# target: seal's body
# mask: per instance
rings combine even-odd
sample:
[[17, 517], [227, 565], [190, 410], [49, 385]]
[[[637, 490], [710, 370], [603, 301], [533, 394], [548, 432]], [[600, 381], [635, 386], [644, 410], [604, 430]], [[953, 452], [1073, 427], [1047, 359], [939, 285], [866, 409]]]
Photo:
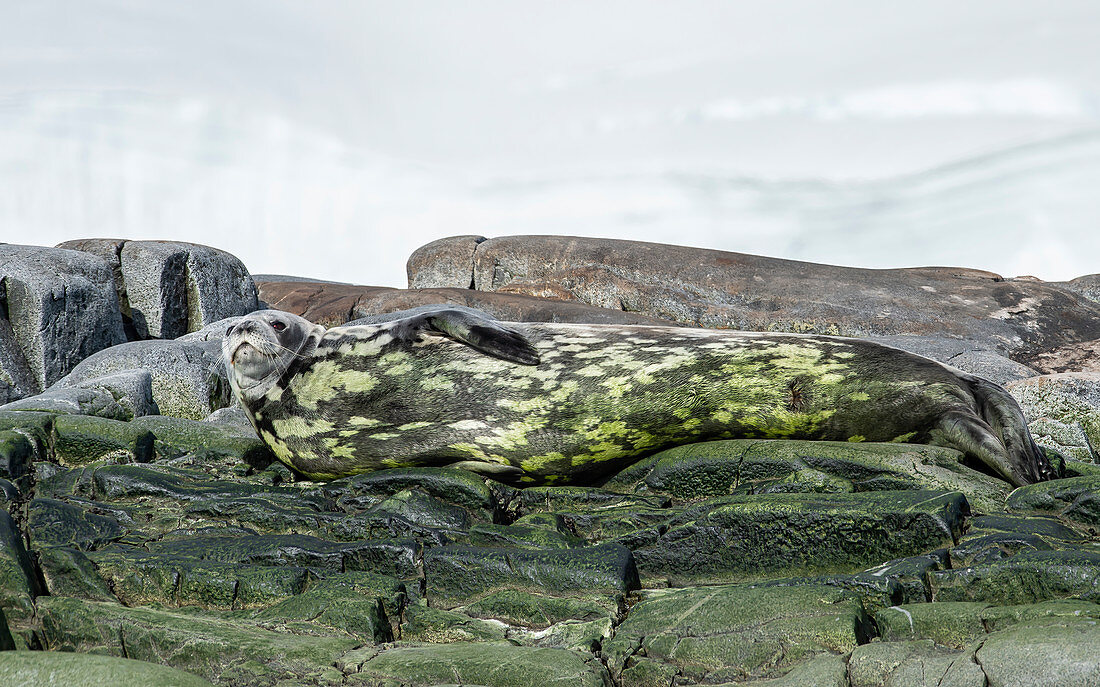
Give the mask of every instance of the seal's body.
[[231, 384], [259, 434], [281, 460], [311, 478], [333, 478], [387, 467], [453, 465], [523, 482], [556, 483], [589, 481], [619, 470], [640, 457], [674, 445], [724, 438], [773, 438], [930, 443], [959, 449], [1019, 486], [1049, 477], [1051, 467], [1028, 433], [1019, 405], [999, 386], [920, 356], [859, 339], [667, 327], [528, 323], [499, 323], [476, 311], [452, 307], [379, 324], [325, 329], [286, 312], [264, 311], [250, 315], [228, 331], [223, 346]]

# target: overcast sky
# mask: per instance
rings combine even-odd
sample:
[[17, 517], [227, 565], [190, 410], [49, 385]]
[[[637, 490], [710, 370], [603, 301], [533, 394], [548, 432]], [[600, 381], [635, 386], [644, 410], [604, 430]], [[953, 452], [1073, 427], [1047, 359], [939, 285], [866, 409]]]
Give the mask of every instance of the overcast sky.
[[287, 273], [368, 284], [404, 286], [404, 260], [419, 245], [446, 235], [548, 233], [633, 238], [869, 267], [955, 264], [1057, 280], [1100, 271], [1100, 3], [987, 0], [915, 3], [778, 1], [766, 2], [341, 2], [89, 0], [69, 2], [0, 0], [5, 6], [0, 27], [0, 241], [46, 245], [81, 237], [163, 238], [207, 243], [237, 254], [254, 273]]

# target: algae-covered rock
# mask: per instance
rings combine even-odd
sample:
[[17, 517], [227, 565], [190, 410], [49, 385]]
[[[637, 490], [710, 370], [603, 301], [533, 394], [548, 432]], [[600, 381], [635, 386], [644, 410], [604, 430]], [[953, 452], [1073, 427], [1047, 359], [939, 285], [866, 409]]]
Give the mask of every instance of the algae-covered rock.
[[309, 589], [268, 607], [253, 612], [247, 617], [260, 621], [271, 628], [290, 621], [304, 621], [342, 631], [370, 642], [385, 642], [394, 640], [394, 631], [406, 606], [406, 592], [404, 584], [392, 577], [360, 572], [349, 572], [332, 575], [311, 585]]
[[0, 430], [0, 477], [16, 483], [26, 483], [26, 477], [30, 474], [36, 454], [35, 447], [27, 436], [21, 433], [8, 430]]
[[885, 491], [853, 494], [773, 494], [714, 498], [684, 510], [655, 544], [634, 550], [640, 573], [646, 579], [665, 577], [680, 582], [692, 581], [754, 579], [772, 575], [808, 575], [841, 572], [853, 572], [880, 561], [914, 555], [936, 548], [953, 545], [969, 508], [963, 494], [919, 491]]
[[614, 676], [625, 674], [638, 656], [675, 667], [686, 680], [711, 683], [781, 675], [801, 660], [824, 654], [845, 654], [869, 638], [870, 622], [857, 596], [831, 587], [756, 588], [747, 586], [729, 585], [650, 591], [630, 611], [613, 638], [604, 645], [603, 653]]
[[308, 569], [295, 566], [261, 566], [224, 563], [122, 548], [89, 554], [99, 573], [119, 600], [127, 606], [154, 605], [171, 607], [194, 606], [215, 609], [234, 610], [267, 606], [305, 591], [317, 577]]
[[563, 649], [516, 646], [509, 643], [484, 642], [391, 648], [381, 652], [373, 651], [347, 655], [341, 660], [346, 672], [353, 672], [367, 684], [383, 687], [427, 687], [447, 683], [471, 685], [492, 685], [496, 687], [527, 687], [556, 684], [584, 687], [612, 687], [606, 670], [597, 660], [588, 655]]
[[1037, 483], [1019, 488], [1012, 493], [1006, 503], [1008, 510], [1015, 513], [1051, 515], [1058, 516], [1070, 521], [1092, 526], [1100, 525], [1100, 475], [1090, 475]]
[[451, 468], [396, 468], [370, 472], [329, 482], [325, 485], [326, 491], [344, 508], [368, 508], [397, 493], [412, 490], [460, 507], [466, 510], [472, 521], [492, 522], [499, 505], [492, 491], [481, 478], [468, 471]]
[[1055, 450], [1069, 449], [1080, 459], [1099, 463], [1095, 447], [1100, 446], [1100, 374], [1093, 372], [1066, 372], [1057, 374], [1046, 375], [1010, 382], [1004, 386], [1019, 402], [1027, 418], [1033, 421], [1042, 420], [1054, 421], [1063, 427], [1077, 429], [1085, 438], [1083, 447], [1079, 439], [1067, 439], [1064, 433], [1042, 433], [1043, 425], [1036, 426], [1036, 438]]
[[931, 641], [912, 641], [873, 643], [858, 647], [852, 653], [848, 661], [848, 675], [851, 687], [880, 687], [884, 685], [914, 687], [987, 687], [986, 677], [981, 668], [975, 664], [968, 653], [937, 646]]
[[1010, 488], [1006, 483], [961, 464], [962, 455], [953, 449], [915, 444], [742, 439], [706, 442], [675, 447], [661, 452], [610, 480], [604, 487], [619, 490], [632, 489], [669, 495], [681, 500], [695, 500], [725, 495], [788, 492], [852, 492], [915, 489], [962, 492], [975, 510], [983, 512], [999, 512]]
[[334, 572], [363, 571], [392, 576], [402, 580], [418, 576], [419, 547], [415, 542], [408, 540], [387, 540], [344, 542], [333, 542], [306, 535], [252, 535], [225, 537], [197, 536], [151, 542], [146, 547], [153, 552], [178, 555], [223, 562], [271, 566], [295, 565]]
[[934, 601], [980, 601], [1001, 605], [1033, 603], [1055, 599], [1072, 598], [1100, 602], [1100, 552], [1064, 550], [1060, 551], [1032, 551], [1020, 553], [1000, 561], [966, 568], [929, 572], [929, 578]]
[[34, 570], [33, 562], [24, 545], [18, 526], [6, 510], [0, 509], [0, 606], [11, 620], [18, 621], [26, 619], [34, 613], [33, 602], [36, 596], [41, 593]]
[[459, 546], [444, 546], [425, 550], [424, 557], [426, 594], [431, 605], [448, 608], [475, 600], [495, 591], [511, 589], [569, 595], [584, 595], [592, 593], [620, 594], [638, 588], [638, 576], [630, 550], [618, 543], [590, 547], [550, 550], [528, 550]]
[[342, 633], [332, 632], [328, 634], [297, 625], [296, 632], [279, 632], [248, 623], [149, 608], [129, 608], [112, 603], [95, 602], [59, 597], [42, 597], [38, 603], [44, 642], [49, 649], [121, 656], [168, 665], [196, 674], [215, 682], [233, 684], [272, 684], [288, 675], [305, 675], [325, 668], [362, 641]]
[[918, 603], [901, 605], [879, 610], [874, 615], [881, 639], [888, 641], [919, 639], [933, 640], [937, 645], [961, 649], [985, 635], [987, 631], [983, 623], [982, 612], [991, 606], [984, 602], [960, 602], [941, 601], [934, 603]]
[[211, 683], [195, 675], [163, 665], [120, 657], [68, 652], [21, 651], [13, 652], [0, 652], [0, 684], [42, 687], [100, 687], [107, 685], [120, 687], [211, 687]]
[[70, 597], [94, 601], [118, 601], [107, 582], [99, 573], [95, 565], [84, 552], [77, 549], [63, 546], [38, 546], [36, 550], [40, 569], [49, 594], [61, 597]]
[[54, 450], [57, 461], [66, 466], [79, 466], [91, 463], [147, 463], [154, 458], [154, 436], [150, 432], [132, 424], [95, 416], [69, 415], [59, 415], [54, 423]]
[[587, 598], [571, 598], [509, 589], [494, 592], [468, 605], [455, 609], [470, 617], [496, 620], [513, 626], [540, 629], [569, 620], [590, 621], [605, 619], [617, 619], [621, 614], [616, 596], [593, 595]]
[[988, 677], [989, 684], [1016, 687], [1092, 687], [1100, 683], [1100, 625], [1094, 621], [1069, 620], [1063, 624], [1020, 625], [989, 635], [976, 652], [975, 659]]
[[489, 641], [504, 640], [507, 635], [506, 629], [501, 625], [470, 617], [461, 613], [449, 611], [418, 604], [412, 604], [405, 609], [404, 618], [400, 628], [400, 636], [403, 641], [438, 643]]
[[155, 447], [158, 457], [175, 458], [189, 453], [216, 454], [232, 457], [249, 466], [263, 467], [271, 463], [275, 458], [268, 448], [259, 439], [251, 428], [241, 429], [201, 421], [158, 415], [150, 415], [132, 420], [131, 426], [152, 432], [155, 437]]
[[41, 499], [33, 499], [28, 505], [28, 523], [32, 542], [36, 548], [43, 545], [52, 546], [70, 546], [86, 551], [100, 548], [122, 537], [125, 531], [116, 518], [92, 513], [88, 509], [53, 499]]

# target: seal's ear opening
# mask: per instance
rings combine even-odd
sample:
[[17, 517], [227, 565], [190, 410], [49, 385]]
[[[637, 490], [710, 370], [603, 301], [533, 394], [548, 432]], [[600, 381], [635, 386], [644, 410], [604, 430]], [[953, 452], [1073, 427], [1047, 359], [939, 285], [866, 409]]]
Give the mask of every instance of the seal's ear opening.
[[396, 337], [414, 339], [423, 331], [442, 335], [469, 346], [485, 354], [511, 362], [526, 365], [537, 365], [541, 361], [538, 352], [523, 334], [477, 312], [453, 309], [445, 309], [415, 316], [399, 322], [392, 331]]

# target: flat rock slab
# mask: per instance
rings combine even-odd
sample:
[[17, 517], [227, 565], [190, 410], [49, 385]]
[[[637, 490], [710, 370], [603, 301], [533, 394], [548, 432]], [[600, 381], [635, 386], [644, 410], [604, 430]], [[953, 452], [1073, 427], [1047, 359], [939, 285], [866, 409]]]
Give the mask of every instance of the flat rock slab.
[[7, 685], [22, 685], [38, 687], [101, 687], [105, 685], [117, 687], [211, 687], [211, 683], [195, 675], [163, 665], [119, 657], [67, 652], [19, 651], [0, 652], [0, 683]]
[[638, 587], [637, 573], [630, 550], [619, 544], [606, 544], [592, 547], [538, 551], [462, 546], [445, 546], [428, 549], [424, 554], [426, 595], [431, 605], [446, 608], [473, 601], [499, 590], [512, 589], [569, 595], [622, 594]]
[[1024, 625], [990, 635], [976, 652], [976, 660], [988, 677], [990, 685], [1009, 687], [1090, 687], [1100, 684], [1100, 625], [1095, 622], [1071, 622], [1063, 624], [1054, 623], [1031, 626]]
[[980, 601], [1001, 605], [1035, 603], [1048, 600], [1072, 598], [1095, 602], [1100, 601], [1100, 552], [1067, 550], [1063, 551], [1026, 551], [997, 562], [965, 568], [929, 572], [929, 579], [934, 601]]
[[556, 684], [580, 687], [611, 687], [611, 681], [605, 668], [591, 656], [562, 649], [522, 647], [503, 643], [467, 643], [426, 646], [396, 647], [383, 651], [364, 649], [345, 655], [338, 664], [348, 676], [347, 684], [382, 687], [427, 687], [449, 683], [471, 685], [492, 685], [496, 687], [527, 687]]
[[965, 496], [957, 492], [887, 491], [850, 494], [771, 494], [714, 498], [684, 510], [655, 544], [634, 550], [639, 572], [645, 580], [668, 578], [678, 584], [763, 578], [780, 570], [806, 575], [855, 571], [885, 560], [910, 556], [955, 543], [969, 509]]
[[612, 639], [606, 643], [603, 653], [613, 674], [626, 685], [648, 684], [636, 678], [655, 672], [653, 663], [668, 665], [684, 681], [713, 683], [782, 674], [798, 661], [822, 654], [845, 654], [867, 639], [871, 624], [857, 596], [835, 588], [818, 586], [767, 588], [731, 585], [725, 586], [675, 589], [647, 592], [641, 601], [634, 605]]
[[739, 439], [696, 443], [675, 447], [658, 453], [625, 470], [604, 485], [608, 489], [667, 494], [679, 500], [693, 500], [733, 494], [747, 495], [797, 491], [860, 492], [906, 489], [963, 492], [974, 511], [1000, 512], [1010, 487], [1003, 481], [962, 465], [962, 454], [952, 449], [918, 444], [820, 441]]
[[1007, 500], [1007, 509], [1014, 513], [1050, 515], [1057, 516], [1066, 520], [1088, 526], [1100, 526], [1100, 475], [1092, 475], [1044, 482], [1026, 486], [1015, 490]]
[[322, 671], [362, 641], [342, 633], [298, 633], [270, 630], [256, 624], [146, 608], [129, 608], [116, 604], [45, 596], [38, 605], [42, 623], [42, 635], [48, 649], [105, 654], [170, 665], [222, 684], [271, 684], [287, 674], [308, 675]]

